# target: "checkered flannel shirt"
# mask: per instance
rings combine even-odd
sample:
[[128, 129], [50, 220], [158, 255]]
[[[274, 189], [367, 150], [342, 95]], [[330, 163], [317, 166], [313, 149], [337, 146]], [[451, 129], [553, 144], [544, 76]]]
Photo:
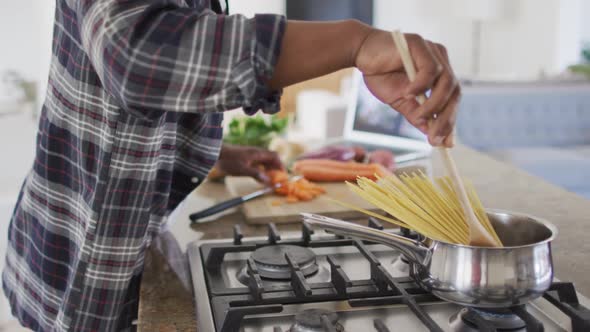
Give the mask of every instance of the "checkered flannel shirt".
[[113, 331], [122, 329], [129, 325], [128, 313], [136, 306], [138, 285], [146, 249], [174, 208], [204, 179], [217, 158], [221, 143], [222, 111], [243, 107], [248, 112], [277, 112], [280, 92], [269, 91], [264, 83], [271, 75], [279, 53], [286, 20], [280, 15], [259, 15], [250, 19], [237, 15], [228, 16], [212, 11], [209, 0], [57, 0], [53, 40], [53, 53], [46, 98], [40, 119], [34, 164], [23, 185], [10, 225], [3, 287], [14, 314], [23, 325], [37, 331]]

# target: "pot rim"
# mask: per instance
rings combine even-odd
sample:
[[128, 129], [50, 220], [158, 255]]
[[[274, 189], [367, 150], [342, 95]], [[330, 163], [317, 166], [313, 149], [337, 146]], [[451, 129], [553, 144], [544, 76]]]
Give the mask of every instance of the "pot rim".
[[429, 245], [424, 241], [421, 242], [426, 246], [432, 248], [438, 243], [443, 244], [447, 246], [460, 248], [475, 249], [495, 250], [516, 249], [532, 247], [552, 242], [556, 237], [558, 233], [557, 227], [548, 221], [542, 218], [537, 217], [526, 213], [516, 212], [507, 210], [490, 208], [484, 210], [488, 213], [499, 214], [506, 214], [511, 216], [515, 216], [524, 217], [535, 221], [541, 224], [551, 231], [551, 234], [548, 238], [538, 242], [523, 245], [515, 246], [492, 247], [484, 246], [475, 246], [453, 243], [447, 242], [445, 241], [427, 238], [426, 242], [429, 240], [433, 243]]

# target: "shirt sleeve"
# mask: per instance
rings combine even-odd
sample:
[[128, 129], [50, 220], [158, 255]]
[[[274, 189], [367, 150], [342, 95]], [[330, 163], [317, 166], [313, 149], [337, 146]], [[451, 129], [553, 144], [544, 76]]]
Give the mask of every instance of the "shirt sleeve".
[[104, 87], [125, 109], [146, 114], [165, 111], [182, 112], [216, 112], [243, 107], [247, 113], [254, 113], [260, 109], [270, 114], [279, 110], [280, 91], [270, 91], [265, 82], [272, 76], [279, 53], [285, 26], [285, 17], [277, 15], [258, 15], [250, 19], [240, 15], [219, 15], [207, 8], [188, 8], [169, 0], [102, 0], [98, 1], [80, 0], [77, 5], [82, 43]]

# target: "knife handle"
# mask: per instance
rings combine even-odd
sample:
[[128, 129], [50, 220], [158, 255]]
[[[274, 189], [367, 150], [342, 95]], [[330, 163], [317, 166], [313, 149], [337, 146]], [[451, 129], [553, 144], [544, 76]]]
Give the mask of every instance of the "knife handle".
[[199, 220], [212, 215], [241, 204], [255, 198], [256, 198], [271, 192], [275, 189], [269, 187], [267, 188], [261, 189], [246, 195], [227, 200], [212, 206], [204, 210], [188, 215], [192, 223], [199, 223]]
[[225, 210], [241, 204], [246, 201], [241, 197], [235, 197], [237, 198], [230, 199], [217, 204], [212, 206], [208, 208], [195, 213], [190, 214], [189, 217], [192, 223], [198, 223], [200, 219], [216, 214]]

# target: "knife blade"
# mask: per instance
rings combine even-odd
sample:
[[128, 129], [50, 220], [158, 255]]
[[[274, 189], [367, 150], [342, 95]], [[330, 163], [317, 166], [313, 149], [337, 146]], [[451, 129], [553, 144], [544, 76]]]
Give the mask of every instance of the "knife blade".
[[[201, 211], [190, 214], [189, 218], [192, 224], [197, 223], [203, 223], [208, 222], [200, 220], [202, 219], [226, 210], [233, 207], [237, 206], [243, 203], [270, 193], [281, 187], [282, 186], [281, 182], [272, 186], [268, 186], [248, 194], [230, 199], [219, 203], [212, 206]], [[288, 182], [292, 182], [297, 181], [303, 177], [299, 175], [289, 178]]]

